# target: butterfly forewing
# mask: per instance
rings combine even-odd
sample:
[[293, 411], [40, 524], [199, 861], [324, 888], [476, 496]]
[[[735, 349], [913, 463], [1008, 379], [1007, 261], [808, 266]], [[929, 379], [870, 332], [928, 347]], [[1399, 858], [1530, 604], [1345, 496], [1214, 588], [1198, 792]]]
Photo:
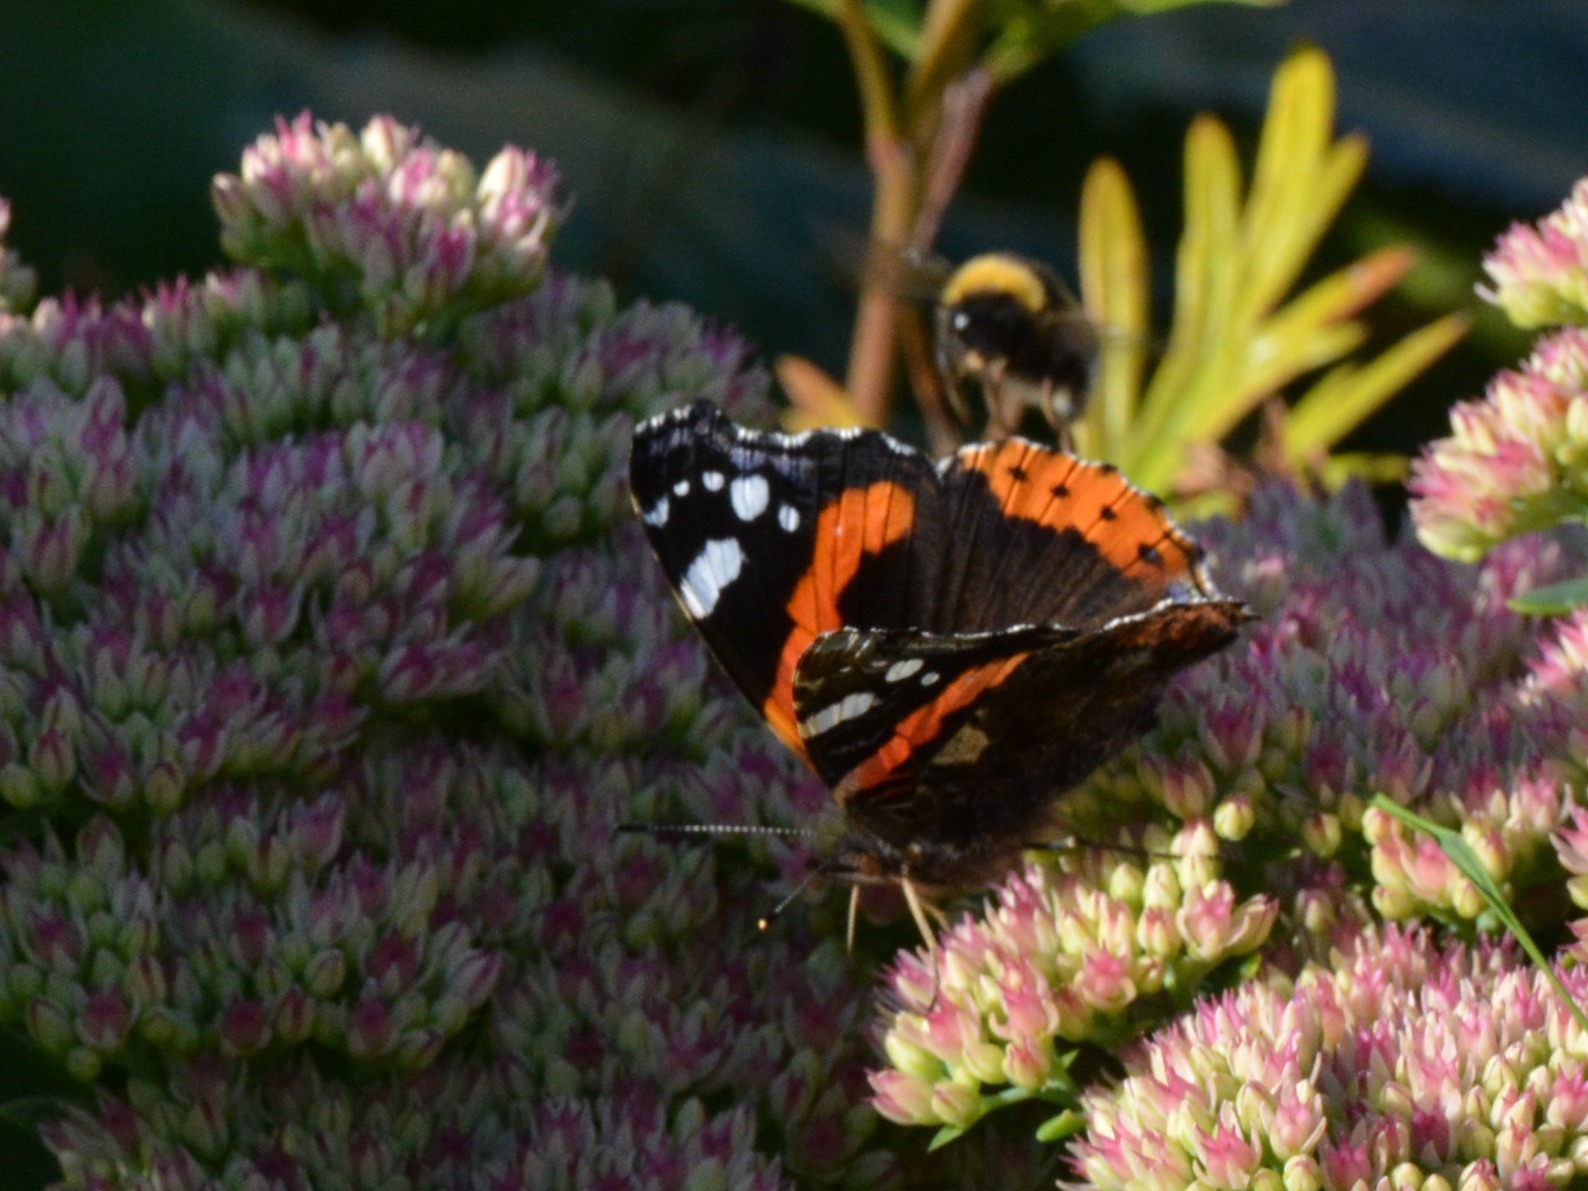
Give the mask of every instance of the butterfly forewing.
[[697, 624], [718, 661], [787, 745], [803, 753], [792, 702], [794, 667], [816, 636], [856, 621], [892, 627], [912, 624], [919, 616], [920, 592], [933, 584], [932, 568], [914, 549], [922, 508], [932, 506], [938, 480], [925, 458], [873, 432], [821, 431], [792, 436], [748, 432], [737, 427], [707, 402], [651, 420], [637, 428], [631, 460], [631, 492], [648, 537], [685, 610]]
[[1019, 438], [964, 448], [941, 465], [945, 507], [945, 534], [951, 550], [933, 628], [939, 631], [986, 631], [1018, 623], [1054, 623], [1089, 629], [1117, 616], [1148, 610], [1172, 594], [1196, 600], [1212, 590], [1198, 567], [1199, 548], [1175, 527], [1158, 500], [1134, 488], [1112, 467], [1082, 460]]

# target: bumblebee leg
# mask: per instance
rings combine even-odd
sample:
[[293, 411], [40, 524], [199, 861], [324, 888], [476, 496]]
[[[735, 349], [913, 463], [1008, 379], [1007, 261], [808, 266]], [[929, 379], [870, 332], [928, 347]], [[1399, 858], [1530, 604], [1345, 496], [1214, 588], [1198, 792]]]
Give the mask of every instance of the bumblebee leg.
[[970, 411], [964, 397], [963, 384], [965, 374], [947, 361], [940, 358], [938, 362], [938, 370], [944, 397], [944, 406], [960, 427], [971, 427]]
[[1047, 421], [1054, 431], [1058, 447], [1065, 451], [1073, 451], [1072, 423], [1075, 417], [1077, 404], [1074, 393], [1068, 385], [1046, 385], [1046, 390], [1038, 404]]
[[1002, 362], [990, 362], [981, 376], [983, 398], [987, 417], [987, 440], [1004, 440], [1018, 431], [1025, 400], [1022, 386], [1009, 377]]

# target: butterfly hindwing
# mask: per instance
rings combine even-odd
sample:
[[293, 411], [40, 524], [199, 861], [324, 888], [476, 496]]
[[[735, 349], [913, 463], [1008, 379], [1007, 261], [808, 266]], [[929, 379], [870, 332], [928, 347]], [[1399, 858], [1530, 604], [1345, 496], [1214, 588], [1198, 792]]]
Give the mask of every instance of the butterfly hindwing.
[[[1238, 623], [1223, 601], [1184, 605], [1169, 602], [1149, 612], [1126, 617], [1088, 634], [1049, 626], [1019, 628], [998, 633], [944, 637], [846, 630], [822, 637], [808, 652], [797, 673], [795, 699], [808, 754], [853, 823], [900, 855], [914, 855], [921, 883], [946, 888], [971, 888], [1008, 870], [1022, 850], [1052, 837], [1054, 801], [1150, 728], [1166, 684], [1179, 670], [1229, 644]], [[920, 679], [933, 673], [941, 678], [923, 687]]]
[[935, 751], [987, 693], [1031, 655], [1076, 633], [1054, 626], [1026, 627], [999, 633], [945, 636], [910, 630], [866, 630], [847, 628], [822, 635], [804, 653], [795, 672], [793, 700], [800, 734], [813, 767], [842, 803], [861, 790], [876, 798], [884, 789], [896, 795], [911, 786]]
[[982, 742], [976, 750], [941, 748], [928, 759], [919, 784], [927, 797], [955, 797], [960, 792], [1005, 803], [1004, 820], [1019, 820], [1021, 801], [1045, 800], [1082, 782], [1091, 772], [1149, 729], [1167, 684], [1179, 671], [1229, 645], [1244, 617], [1223, 601], [1184, 604], [1168, 602], [1151, 611], [1117, 619], [1102, 628], [1051, 642], [1027, 656], [1016, 669], [984, 694], [961, 730]]

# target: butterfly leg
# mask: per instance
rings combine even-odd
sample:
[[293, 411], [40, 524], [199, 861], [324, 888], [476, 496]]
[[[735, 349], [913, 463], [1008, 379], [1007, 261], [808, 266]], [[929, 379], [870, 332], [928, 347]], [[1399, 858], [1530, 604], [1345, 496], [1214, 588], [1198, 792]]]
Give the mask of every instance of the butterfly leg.
[[912, 915], [935, 962], [936, 946], [935, 933], [927, 921], [927, 911], [931, 912], [937, 919], [940, 925], [946, 928], [948, 920], [937, 907], [923, 901], [908, 877], [901, 877], [900, 885]]

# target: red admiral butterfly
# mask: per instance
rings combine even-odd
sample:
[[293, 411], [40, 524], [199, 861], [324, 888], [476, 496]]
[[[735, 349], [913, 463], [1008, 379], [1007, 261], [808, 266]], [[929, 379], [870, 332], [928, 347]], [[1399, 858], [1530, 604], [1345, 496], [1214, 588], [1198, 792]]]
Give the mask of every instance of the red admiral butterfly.
[[1017, 438], [966, 447], [938, 463], [879, 431], [815, 431], [793, 436], [742, 430], [707, 401], [645, 421], [635, 432], [630, 477], [633, 500], [662, 568], [718, 661], [782, 740], [812, 766], [845, 811], [850, 837], [820, 870], [856, 883], [900, 883], [927, 937], [916, 894], [945, 895], [982, 888], [1015, 867], [1023, 851], [1063, 833], [1051, 814], [1057, 798], [1149, 728], [1166, 684], [1177, 671], [1228, 645], [1249, 613], [1241, 602], [1221, 597], [1203, 573], [1196, 544], [1175, 527], [1158, 499], [1131, 486], [1115, 469]]

